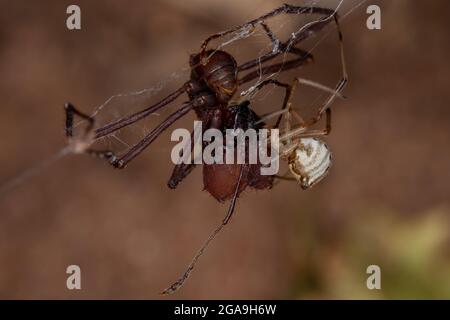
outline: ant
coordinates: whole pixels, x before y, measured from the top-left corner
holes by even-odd
[[[278,129],[284,116],[284,127],[279,140],[281,147],[278,156],[288,162],[290,174],[294,177],[278,176],[280,175],[268,176],[260,174],[261,164],[203,164],[204,187],[212,194],[220,190],[227,195],[232,194],[231,203],[225,217],[196,254],[183,275],[169,287],[163,291],[163,295],[173,293],[181,287],[189,276],[198,260],[211,242],[229,221],[234,211],[238,196],[248,186],[258,189],[272,189],[274,179],[297,181],[302,189],[307,189],[316,184],[326,176],[331,166],[332,155],[328,147],[321,138],[331,133],[331,111],[330,106],[336,97],[345,99],[341,92],[346,84],[342,82],[334,90],[312,81],[296,77],[291,85],[270,79],[266,81],[282,87],[286,90],[282,109],[260,117],[250,108],[250,101],[246,100],[237,105],[228,107],[235,120],[220,130],[232,129],[236,130],[259,129],[266,127],[265,121],[275,117],[279,117],[272,129]],[[312,119],[306,122],[292,106],[292,98],[298,84],[308,85],[332,94],[324,105]],[[320,120],[325,112],[326,124],[325,130],[309,129]],[[234,185],[227,183],[227,179],[238,180]],[[293,127],[292,118],[296,118],[297,122]],[[252,89],[257,91],[263,84]],[[215,185],[213,189],[209,188],[211,184]],[[221,198],[216,198],[221,202]]]
[[[94,129],[95,122],[93,118],[79,111],[70,103],[65,103],[66,121],[66,135],[74,153],[85,153],[105,159],[113,166],[120,169],[124,168],[143,151],[165,130],[193,109],[205,129],[215,128],[223,131],[228,128],[246,129],[251,127],[257,129],[266,126],[262,120],[279,115],[275,128],[280,124],[283,114],[286,114],[285,134],[281,138],[283,146],[282,158],[288,156],[291,150],[300,150],[300,145],[291,143],[306,134],[310,126],[319,121],[324,113],[330,115],[329,106],[347,83],[347,75],[344,60],[342,36],[336,11],[329,8],[296,6],[285,4],[260,17],[225,31],[210,35],[202,44],[199,53],[190,56],[189,63],[191,70],[190,79],[179,88],[157,103],[138,112],[124,117],[98,128]],[[268,189],[272,187],[274,176],[262,176],[259,171],[261,164],[244,165],[234,164],[203,164],[203,178],[205,189],[219,201],[231,200],[226,216],[221,224],[211,235],[203,247],[199,251],[183,276],[162,293],[168,294],[177,290],[188,277],[196,262],[208,245],[228,222],[233,214],[237,199],[242,191],[249,187],[257,189]],[[330,89],[308,80],[297,79],[292,86],[269,78],[280,72],[300,67],[313,61],[313,57],[310,53],[294,46],[320,31],[334,19],[341,46],[342,77],[335,90]],[[189,100],[183,103],[180,108],[170,115],[140,141],[130,148],[125,154],[118,156],[114,152],[90,149],[90,145],[95,141],[144,118],[174,101],[183,93],[187,93]],[[257,26],[261,26],[272,43],[272,50],[239,66],[233,56],[225,51],[208,49],[209,42],[241,30],[252,32]],[[240,86],[253,80],[266,76],[270,77],[249,89],[253,93],[270,84],[284,88],[286,92],[282,110],[261,118],[251,110],[247,100],[237,105],[232,105],[230,101]],[[290,106],[293,89],[300,82],[320,88],[333,94],[319,111],[316,117],[308,122],[301,122],[300,126],[291,130],[289,124],[291,115],[297,116]],[[294,33],[284,43],[277,39],[265,22],[268,19],[281,14],[306,14],[323,15],[321,19],[309,23]],[[176,164],[168,183],[169,188],[174,189],[193,169],[195,164]],[[302,154],[298,153],[289,159],[291,171],[304,179],[302,186],[307,187],[317,179],[316,175],[310,180],[304,180],[305,168],[300,168]],[[73,137],[73,123],[74,115],[86,119],[89,123],[80,137]],[[296,58],[278,63],[264,64],[285,53],[294,54]],[[249,71],[240,78],[238,76],[244,71]]]

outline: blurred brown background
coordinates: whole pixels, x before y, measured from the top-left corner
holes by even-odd
[[[170,298],[276,298],[450,298],[449,169],[449,53],[450,5],[449,1],[371,1],[355,8],[359,1],[344,1],[342,22],[350,81],[345,93],[349,98],[334,105],[333,132],[327,139],[335,158],[330,175],[314,189],[303,191],[294,183],[282,182],[269,192],[248,191],[239,200],[236,216],[209,249],[184,287]],[[41,170],[39,174],[0,196],[0,298],[161,298],[157,294],[181,274],[193,255],[225,213],[227,206],[218,203],[202,189],[201,170],[196,170],[174,191],[165,186],[171,171],[169,134],[165,134],[124,171],[113,170],[102,162],[85,156],[69,156]],[[0,119],[0,182],[6,182],[38,161],[47,159],[65,145],[63,103],[70,100],[83,111],[90,112],[114,94],[162,85],[157,94],[135,98],[126,97],[115,102],[104,113],[111,117],[156,101],[182,84],[188,76],[187,68],[188,54],[196,51],[205,37],[263,14],[282,3],[278,1],[135,1],[131,4],[124,1],[4,1],[0,2],[0,80],[1,96]],[[339,80],[339,61],[334,26],[323,32],[329,35],[323,40],[320,35],[304,45],[315,54],[315,64],[279,77],[288,81],[298,75],[332,86]],[[65,28],[66,6],[77,3],[82,9],[82,31],[70,31]],[[380,4],[382,11],[382,31],[371,31],[366,28],[366,9],[369,4]],[[382,272],[382,291],[371,291],[366,288],[366,267],[372,264],[380,265]],[[78,264],[82,271],[82,291],[66,290],[66,266]],[[272,91],[256,100],[255,110],[272,110],[281,102],[281,93]],[[242,40],[232,51],[239,63],[254,44]],[[139,136],[162,119],[154,117],[132,130]],[[190,115],[177,126],[191,128],[194,116]],[[318,1],[318,5],[335,8],[337,1]],[[304,20],[289,17],[287,21],[297,24]]]

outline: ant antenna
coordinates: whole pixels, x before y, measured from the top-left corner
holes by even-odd
[[[240,173],[238,181],[234,192],[233,197],[225,217],[221,223],[210,235],[206,241],[194,257],[193,259],[182,276],[170,286],[160,294],[165,295],[171,294],[178,290],[185,282],[190,275],[196,264],[199,259],[212,241],[213,241],[223,228],[229,221],[235,209],[237,199],[242,178],[244,171],[243,164],[240,169]]]

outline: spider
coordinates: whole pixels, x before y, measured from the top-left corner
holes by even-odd
[[[341,92],[345,86],[339,84],[335,90],[312,81],[297,77],[290,85],[271,79],[266,81],[285,88],[285,96],[282,109],[260,117],[250,108],[250,101],[246,100],[237,105],[233,105],[228,108],[233,116],[228,119],[234,119],[220,130],[233,129],[260,129],[266,126],[265,121],[278,116],[276,123],[272,128],[278,129],[284,116],[284,127],[279,140],[281,146],[278,157],[287,161],[289,166],[289,170],[293,177],[279,176],[265,176],[260,174],[261,164],[203,164],[205,188],[209,186],[209,178],[215,184],[218,180],[217,189],[225,189],[233,193],[232,200],[225,217],[197,253],[183,275],[169,287],[161,293],[166,294],[171,294],[180,288],[189,276],[198,260],[211,242],[229,221],[234,211],[238,196],[248,185],[258,189],[268,189],[272,187],[274,178],[282,180],[293,180],[298,182],[302,189],[307,189],[316,184],[326,176],[331,165],[331,153],[321,137],[329,134],[331,130],[331,111],[330,106],[336,97],[345,99]],[[305,121],[292,106],[292,98],[298,84],[308,85],[332,94],[327,101],[309,121]],[[310,128],[321,119],[324,113],[326,117],[326,128],[319,130]],[[297,119],[297,124],[292,125],[292,118]],[[238,181],[233,184],[227,182],[228,178],[232,181]],[[263,83],[253,89],[258,91]],[[215,173],[210,175],[208,172]]]
[[[166,129],[193,109],[202,122],[204,130],[214,128],[221,130],[228,128],[264,128],[264,119],[279,115],[275,127],[278,127],[284,113],[288,119],[291,114],[296,115],[290,107],[291,94],[297,82],[317,87],[333,93],[327,102],[318,112],[315,118],[308,122],[301,123],[301,127],[291,130],[286,122],[286,147],[298,150],[297,146],[291,145],[291,137],[303,134],[310,126],[319,121],[324,113],[329,114],[329,105],[347,83],[347,75],[345,66],[341,32],[336,11],[328,8],[296,6],[285,4],[262,16],[228,30],[211,35],[202,44],[199,52],[190,56],[189,63],[191,70],[190,79],[179,88],[157,103],[138,112],[122,118],[95,129],[94,119],[79,111],[70,103],[65,103],[66,121],[66,135],[75,153],[85,153],[105,159],[116,168],[124,168],[145,149]],[[299,79],[291,86],[269,78],[278,73],[299,67],[313,61],[313,55],[295,46],[323,29],[327,24],[335,20],[341,47],[341,59],[343,74],[335,90],[329,89],[311,81]],[[186,272],[180,279],[162,293],[172,293],[182,285],[192,270],[197,260],[209,243],[229,220],[233,214],[237,198],[246,187],[258,189],[272,188],[274,176],[260,176],[259,169],[262,164],[248,165],[236,165],[203,164],[203,177],[205,189],[219,201],[231,200],[227,215],[196,256]],[[114,152],[90,149],[90,145],[96,140],[134,123],[164,107],[178,98],[182,93],[187,93],[189,100],[182,104],[180,108],[171,114],[154,129],[122,155],[118,156]],[[239,66],[231,54],[221,50],[208,49],[209,42],[241,30],[254,30],[257,26],[261,26],[272,43],[272,50]],[[262,118],[258,117],[250,108],[247,100],[237,105],[230,103],[239,86],[266,75],[269,77],[251,88],[251,92],[256,92],[265,86],[271,84],[284,88],[286,92],[282,110]],[[307,24],[292,34],[285,42],[281,42],[268,27],[265,20],[281,14],[310,14],[319,15],[323,17]],[[178,185],[194,168],[195,164],[176,164],[168,183],[169,188],[175,189]],[[73,136],[73,124],[74,114],[89,121],[80,139]],[[295,58],[279,63],[269,63],[275,58],[284,53],[294,54]],[[239,78],[242,72],[247,73]]]
[[[316,184],[326,176],[331,165],[332,155],[327,146],[321,137],[328,135],[331,131],[331,110],[329,107],[336,97],[343,99],[347,98],[341,94],[343,87],[339,86],[334,90],[320,84],[301,78],[296,78],[287,92],[284,106],[280,111],[274,112],[264,116],[258,120],[256,124],[267,120],[274,117],[280,116],[274,128],[279,128],[281,118],[285,115],[285,121],[283,131],[279,139],[281,146],[279,153],[279,157],[287,161],[289,166],[289,171],[293,177],[289,178],[282,176],[275,176],[280,179],[297,181],[302,189],[306,190]],[[293,94],[298,84],[302,84],[312,86],[331,94],[326,103],[320,108],[315,117],[306,122],[292,106],[292,101]],[[326,116],[326,128],[321,130],[309,129],[321,119],[324,112]],[[292,117],[297,121],[296,125],[292,126]]]

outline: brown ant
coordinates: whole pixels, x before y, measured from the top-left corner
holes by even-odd
[[[250,107],[250,102],[246,100],[237,105],[230,106],[229,110],[234,120],[220,130],[233,129],[260,129],[266,127],[265,121],[278,116],[276,123],[272,128],[278,129],[284,115],[285,119],[283,131],[279,139],[282,147],[279,151],[279,157],[287,161],[293,178],[288,178],[284,176],[268,176],[260,174],[261,164],[203,164],[203,176],[205,189],[220,201],[226,200],[231,197],[231,202],[226,215],[222,222],[213,232],[195,256],[183,275],[174,283],[162,292],[169,295],[181,287],[190,274],[198,260],[210,243],[229,221],[233,213],[239,194],[248,187],[259,189],[272,189],[274,178],[297,181],[303,189],[308,189],[324,178],[327,174],[331,165],[331,153],[321,137],[329,134],[331,130],[331,111],[329,107],[336,97],[346,98],[340,94],[346,84],[342,81],[334,90],[312,81],[300,78],[296,78],[291,86],[274,80],[267,80],[286,89],[285,99],[281,110],[259,117]],[[292,99],[295,89],[299,83],[311,86],[332,94],[324,105],[312,119],[305,121],[292,106]],[[319,121],[325,112],[326,118],[326,129],[318,130],[309,128]],[[292,118],[297,119],[297,124],[293,125]],[[345,75],[345,64],[343,68]],[[259,89],[258,85],[255,89]]]
[[[194,110],[198,118],[202,121],[204,129],[215,128],[221,130],[229,128],[262,128],[266,124],[249,107],[249,102],[245,101],[237,105],[230,105],[230,101],[236,92],[239,86],[261,77],[296,68],[312,61],[312,54],[294,46],[323,29],[331,21],[335,20],[341,45],[341,58],[343,66],[343,76],[336,88],[332,96],[315,118],[292,131],[287,130],[287,144],[296,151],[298,146],[293,147],[291,137],[296,135],[295,130],[302,132],[321,119],[323,113],[329,114],[329,107],[334,97],[338,95],[347,82],[342,45],[342,37],[336,11],[328,8],[294,6],[285,4],[256,19],[222,32],[211,35],[202,43],[200,53],[191,55],[189,63],[191,70],[190,79],[178,89],[157,103],[134,114],[124,117],[94,130],[94,119],[79,111],[69,103],[65,104],[66,118],[66,134],[74,152],[91,154],[108,160],[110,164],[117,168],[124,168],[159,136],[167,128],[190,111]],[[238,196],[247,187],[258,189],[272,188],[274,176],[261,176],[259,170],[262,165],[216,164],[209,165],[203,164],[203,177],[205,189],[219,201],[232,200],[222,224],[216,229],[205,244],[197,254],[185,273],[180,279],[162,293],[168,294],[176,291],[188,277],[196,262],[207,246],[227,223],[232,216]],[[189,100],[181,105],[179,109],[170,115],[140,141],[133,146],[124,154],[119,156],[110,151],[91,150],[90,144],[95,141],[144,118],[172,102],[185,92],[188,96]],[[210,41],[241,30],[252,31],[260,24],[273,44],[271,51],[240,65],[237,64],[233,56],[223,50],[211,50],[207,48]],[[323,17],[306,25],[294,33],[284,43],[277,39],[266,24],[265,20],[281,14],[317,14]],[[275,127],[278,127],[285,112],[287,118],[293,112],[289,105],[293,87],[273,79],[267,79],[254,86],[252,90],[258,90],[269,84],[280,86],[286,90],[282,111],[277,113],[278,119]],[[191,172],[195,165],[191,164],[176,164],[168,183],[169,188],[174,189]],[[90,121],[81,140],[73,136],[73,120],[74,114]],[[297,57],[283,62],[262,65],[285,53],[293,54]],[[248,73],[239,78],[244,71]]]

